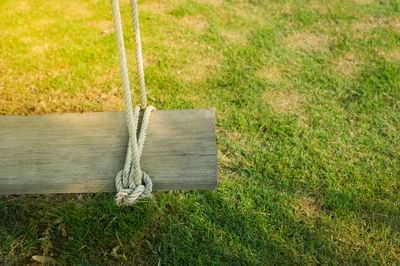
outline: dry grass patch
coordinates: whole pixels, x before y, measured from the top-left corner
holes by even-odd
[[[103,20],[101,21],[92,21],[90,24],[95,27],[98,28],[99,32],[104,35],[111,33],[114,31],[113,23],[112,20]]]
[[[164,13],[166,10],[166,6],[162,3],[151,1],[146,1],[148,2],[140,3],[138,6],[139,9],[146,9],[144,10],[150,11],[156,13]]]
[[[144,67],[152,66],[153,65],[157,62],[159,61],[159,57],[156,55],[150,54],[152,55],[147,54],[145,55],[143,55],[143,63]]]
[[[298,125],[306,129],[310,128],[310,118],[303,113],[298,113],[300,114],[295,114],[297,115],[297,119]]]
[[[377,0],[353,0],[355,3],[360,4],[369,4],[374,2]]]
[[[232,14],[233,16],[238,17],[238,22],[240,23],[236,23],[238,26],[245,29],[246,28],[251,24],[265,24],[265,22],[271,19],[270,14],[271,13],[266,13],[264,9],[260,8],[256,5],[249,4],[249,2],[243,2],[241,3],[235,4],[232,8],[233,13]]]
[[[270,105],[276,113],[284,113],[293,112],[299,110],[302,105],[304,101],[304,97],[296,92],[294,91],[289,91],[283,92],[275,90],[271,90],[266,92],[263,94],[263,100],[264,100],[266,104]]]
[[[376,28],[381,27],[388,26],[389,20],[388,20],[384,18],[379,18],[369,17],[369,18],[363,21],[356,22],[352,25],[352,29],[358,31],[369,31]]]
[[[221,31],[219,34],[226,40],[231,43],[237,44],[240,45],[247,45],[248,43],[248,39],[247,37],[248,31],[244,30],[242,31]]]
[[[137,75],[136,74],[137,69],[136,60],[136,55],[134,47],[133,48],[134,44],[132,42],[132,46],[126,46],[126,52],[127,58],[130,58],[130,61],[128,63],[129,66],[134,68],[134,73],[131,74]],[[149,66],[153,65],[159,60],[159,56],[150,52],[146,52],[146,51],[147,50],[143,51],[142,50],[143,64],[145,68]],[[144,47],[143,40],[142,42],[142,47]],[[117,76],[117,79],[119,79],[119,76]]]
[[[266,6],[268,6],[268,10],[271,11],[271,14],[278,15],[289,15],[293,14],[295,9],[293,5],[290,3],[281,3],[283,2],[275,3],[271,2]]]
[[[257,71],[256,74],[260,79],[272,82],[277,82],[279,81],[281,77],[281,73],[279,69],[277,67],[273,66],[271,67],[267,66],[267,67],[262,68]]]
[[[91,88],[85,91],[77,93],[76,94],[62,91],[52,91],[40,92],[40,89],[32,85],[26,88],[17,90],[7,91],[4,89],[0,89],[0,105],[8,108],[0,108],[0,114],[34,114],[57,113],[93,111],[112,111],[123,110],[123,104],[121,91],[115,88],[110,91],[105,91],[100,88]]]
[[[48,79],[56,78],[64,70],[60,68],[45,72],[25,72],[21,75],[17,72],[8,71],[0,72],[0,114],[32,114],[55,113],[93,111],[106,111],[123,110],[122,93],[117,87],[109,91],[104,89],[109,81],[118,77],[118,72],[113,70],[101,75],[96,76],[91,87],[83,88],[75,92],[70,92],[53,88],[41,87],[38,82]]]
[[[305,50],[309,50],[314,51],[322,49],[327,48],[331,42],[331,40],[326,36],[312,33],[308,32],[299,32],[287,37],[286,42],[289,47],[298,48]]]
[[[193,29],[197,30],[201,30],[206,29],[209,25],[207,21],[204,17],[200,16],[196,16],[189,15],[185,16],[179,21],[182,23],[188,26]]]
[[[306,220],[308,219],[317,217],[318,215],[321,211],[321,206],[312,198],[306,197],[297,201],[294,206],[295,210],[295,213],[302,219]]]
[[[138,4],[139,12],[142,9],[155,13],[165,13],[174,8],[179,1],[174,0],[162,1],[158,1],[151,0]]]
[[[40,42],[40,39],[32,37],[33,36],[27,35],[29,36],[24,36],[20,38],[20,41],[25,44],[29,45],[30,44],[34,44],[38,42],[39,40]]]
[[[223,0],[197,0],[197,2],[204,4],[210,4],[216,7],[219,7],[224,4]]]
[[[332,62],[333,64],[333,71],[342,75],[346,77],[350,77],[351,76],[358,71],[360,64],[360,60],[352,53],[348,53],[343,56],[336,59]]]
[[[21,12],[26,12],[33,7],[33,1],[19,1],[16,3],[15,4],[16,1],[10,1],[7,3],[6,1],[2,1],[6,3],[2,4],[2,9],[1,11],[2,15],[6,15],[15,14]]]
[[[44,42],[45,43],[38,43],[30,48],[31,52],[35,54],[40,54],[45,52],[51,48],[51,45],[47,42],[48,43]]]
[[[50,6],[49,7],[55,11],[53,12],[60,12],[69,14],[73,14],[74,17],[80,17],[86,19],[92,16],[93,13],[91,9],[89,9],[85,2],[79,1],[76,2],[72,1],[60,1],[55,4],[54,3]]]
[[[368,17],[368,18],[362,21],[356,22],[352,24],[352,29],[356,31],[369,31],[378,28],[383,28],[388,27],[397,31],[400,31],[400,19],[398,18],[386,18],[372,17]]]
[[[383,53],[383,56],[387,61],[392,62],[400,61],[400,48],[396,48],[398,49],[394,49]]]
[[[329,11],[329,5],[327,3],[315,2],[311,2],[308,7],[311,11],[312,11],[319,14],[327,14]]]
[[[25,36],[20,39],[26,46],[29,51],[35,56],[37,56],[45,52],[50,49],[55,49],[56,45],[51,41],[47,39],[47,40],[42,39],[34,37],[27,35],[29,36]]]
[[[185,64],[183,68],[177,71],[178,76],[185,81],[194,82],[198,82],[205,79],[207,75],[212,73],[215,67],[219,65],[220,59],[218,56],[196,56],[190,60]]]
[[[178,38],[174,38],[171,34],[170,36],[166,36],[165,38],[161,40],[162,44],[163,47],[167,47],[170,51],[171,53],[173,49],[174,50],[184,49],[188,47],[193,45],[193,42],[190,42],[184,39]]]
[[[400,18],[393,18],[391,21],[391,28],[392,26],[394,30],[395,29],[398,32],[400,32]]]

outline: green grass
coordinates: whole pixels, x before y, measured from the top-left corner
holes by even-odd
[[[29,264],[33,255],[47,255],[61,264],[211,264],[215,265],[316,264],[400,264],[400,5],[398,1],[338,0],[217,0],[148,0],[139,2],[140,19],[149,101],[159,109],[212,107],[216,109],[219,187],[217,191],[155,193],[154,199],[129,208],[116,208],[112,194],[81,195],[11,196],[0,198],[0,264]],[[111,13],[108,1],[3,1],[0,7],[0,114],[27,114],[36,113],[123,110],[114,37],[111,28]],[[121,6],[132,85],[137,92],[133,44],[128,1],[122,1]]]

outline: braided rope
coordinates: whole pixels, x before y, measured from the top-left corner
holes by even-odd
[[[140,199],[146,197],[151,198],[152,184],[150,177],[146,173],[141,170],[140,164],[140,160],[146,136],[147,128],[151,112],[155,108],[151,106],[146,107],[146,96],[144,84],[144,75],[141,50],[136,0],[131,0],[132,14],[134,18],[133,22],[135,39],[136,56],[138,67],[141,101],[142,105],[137,105],[133,110],[132,105],[128,72],[126,58],[118,0],[111,0],[113,21],[117,47],[123,92],[126,120],[128,128],[129,140],[124,168],[116,174],[115,180],[117,192],[116,201],[119,206],[124,205],[132,205]],[[141,108],[145,108],[141,124],[141,129],[137,138],[137,131],[139,124],[139,115]]]
[[[137,4],[137,0],[131,0],[130,2],[131,6],[131,10],[132,20],[134,35],[135,49],[136,59],[138,70],[138,76],[139,84],[141,107],[145,108],[147,104],[147,100],[145,88],[145,84],[144,73],[143,64],[142,53],[140,36],[139,25],[138,11]]]

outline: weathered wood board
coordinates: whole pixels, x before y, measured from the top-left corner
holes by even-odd
[[[0,194],[66,193],[103,192],[115,192],[114,179],[117,172],[123,167],[128,140],[128,135],[123,112],[100,112],[98,113],[81,113],[34,115],[26,116],[10,115],[0,116]],[[156,191],[165,190],[211,190],[217,187],[215,120],[214,109],[197,109],[195,110],[157,110],[152,112],[142,158],[142,167],[151,177]]]

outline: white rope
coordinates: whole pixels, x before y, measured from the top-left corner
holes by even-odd
[[[131,0],[131,4],[135,39],[135,44],[136,56],[138,67],[138,73],[140,89],[141,105],[137,105],[133,111],[130,89],[128,72],[123,37],[121,20],[118,0],[111,0],[113,21],[118,53],[119,65],[123,90],[123,94],[126,118],[129,136],[129,142],[127,150],[126,159],[123,170],[119,171],[115,178],[117,192],[116,197],[116,201],[119,206],[124,205],[132,205],[140,199],[146,197],[151,198],[152,184],[150,177],[146,173],[141,170],[140,164],[140,160],[146,136],[147,128],[151,112],[155,108],[151,106],[146,107],[146,98],[142,57],[140,42],[137,5],[136,0]],[[139,125],[139,115],[141,108],[145,108],[141,124],[139,136],[137,138],[137,132]]]
[[[139,23],[138,15],[137,0],[131,0],[130,2],[131,6],[131,10],[132,20],[134,35],[135,49],[136,59],[138,70],[139,89],[140,91],[140,99],[142,108],[145,108],[147,105],[147,100],[145,88],[145,84],[144,73],[142,55],[141,42],[140,38]]]

